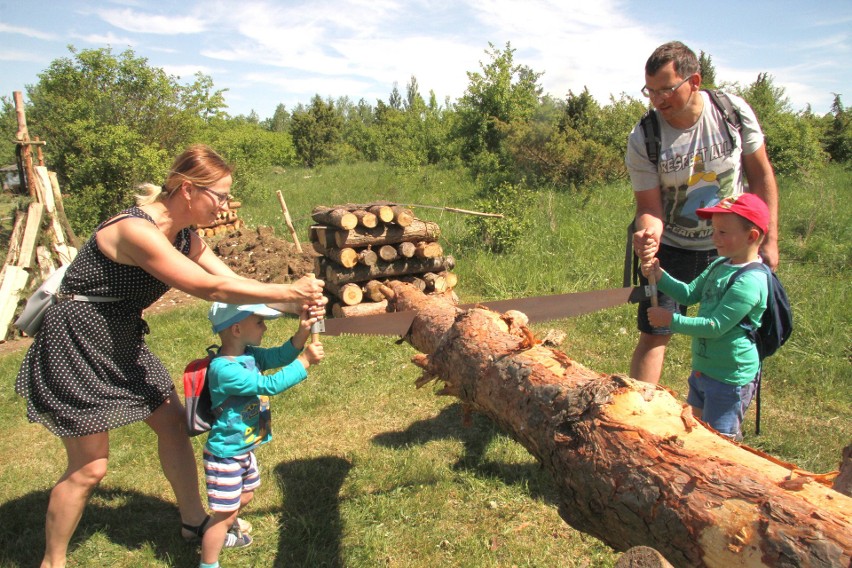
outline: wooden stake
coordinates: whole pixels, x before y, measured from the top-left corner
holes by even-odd
[[[33,166],[32,153],[29,134],[25,116],[25,110],[22,93],[21,91],[14,91],[13,94],[17,120],[18,129],[16,133],[16,139],[18,143],[22,145],[21,154],[26,180],[25,181],[30,195],[32,199],[38,199],[37,195],[35,175]]]
[[[285,222],[292,236],[296,249],[298,253],[303,253],[303,251],[298,238],[294,227],[285,201],[282,193],[279,189],[276,193],[284,216]]]

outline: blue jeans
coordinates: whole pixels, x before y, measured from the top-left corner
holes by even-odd
[[[756,391],[758,377],[748,384],[740,386],[723,383],[697,371],[693,371],[688,380],[689,390],[687,398],[688,404],[702,410],[702,420],[715,430],[724,435],[738,441],[742,440],[742,433],[741,428],[744,415]]]

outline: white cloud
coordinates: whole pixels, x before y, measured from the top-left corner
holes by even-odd
[[[47,58],[31,52],[19,50],[0,50],[0,60],[12,62],[35,63],[43,63]]]
[[[209,67],[201,65],[161,65],[162,68],[166,74],[176,76],[184,80],[188,80],[194,77],[195,74],[199,72],[206,75],[210,75],[213,73],[213,69]]]
[[[58,40],[60,37],[55,34],[38,30],[32,28],[20,26],[13,26],[0,22],[0,33],[17,34],[40,40],[51,41]]]
[[[97,11],[97,15],[106,22],[120,29],[131,32],[168,35],[192,34],[203,32],[208,29],[204,18],[188,15],[178,15],[171,13],[160,15],[145,13],[128,8],[123,9],[106,9]]]
[[[72,34],[73,38],[81,40],[91,44],[101,45],[122,46],[134,46],[137,42],[130,38],[118,36],[110,32],[103,34],[90,34],[86,35]]]

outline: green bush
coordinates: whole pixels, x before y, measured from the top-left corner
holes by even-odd
[[[500,253],[508,252],[515,248],[532,227],[533,204],[536,195],[523,184],[512,184],[504,182],[480,192],[479,196],[474,203],[474,207],[479,211],[503,214],[503,218],[474,217],[470,224],[469,233],[466,240],[473,247],[486,249],[491,252]]]

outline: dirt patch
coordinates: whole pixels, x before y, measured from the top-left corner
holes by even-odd
[[[260,227],[256,229],[245,228],[207,241],[214,253],[239,275],[269,283],[289,283],[314,270],[314,257],[318,255],[311,248],[300,254],[294,244],[275,235],[273,229],[268,227]],[[160,313],[184,305],[201,300],[179,290],[172,289],[145,311],[145,315]],[[30,346],[31,339],[19,336],[0,343],[0,355]]]

